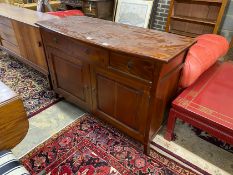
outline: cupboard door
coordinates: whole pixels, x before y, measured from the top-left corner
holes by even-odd
[[[81,61],[80,59],[69,56],[65,53],[57,49],[51,48],[52,47],[47,47],[48,57],[48,62],[52,80],[53,86],[55,91],[65,97],[67,100],[77,104],[84,109],[89,111],[91,107],[91,99],[90,80],[89,65]]]
[[[33,65],[39,69],[43,72],[47,74],[48,72],[47,64],[45,55],[44,51],[41,37],[40,32],[38,27],[28,25],[20,22],[14,21],[12,23],[14,27],[14,32],[15,30],[16,35],[19,45],[21,56],[31,63]]]
[[[123,130],[128,134],[135,138],[141,140],[143,135],[144,135],[147,118],[147,112],[149,104],[149,93],[150,87],[130,79],[125,78],[114,73],[108,72],[100,69],[92,72],[92,79],[93,93],[92,91],[93,99],[93,112],[102,119],[106,120],[112,124],[119,129]]]

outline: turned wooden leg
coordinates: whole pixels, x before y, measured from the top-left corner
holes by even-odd
[[[171,141],[173,137],[174,129],[176,121],[176,115],[174,109],[171,109],[169,114],[167,126],[166,131],[164,138],[169,141]]]

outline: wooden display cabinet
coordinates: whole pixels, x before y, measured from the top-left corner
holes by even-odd
[[[228,0],[171,0],[170,8],[168,16],[167,24],[166,25],[166,31],[169,32],[177,34],[182,35],[193,37],[195,37],[199,35],[208,33],[212,33],[216,34],[217,33],[220,26],[221,22]]]

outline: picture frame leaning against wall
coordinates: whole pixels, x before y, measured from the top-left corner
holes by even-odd
[[[152,9],[153,4],[153,0],[118,0],[117,2],[116,9],[115,22],[131,25],[141,27],[148,28],[149,23]]]

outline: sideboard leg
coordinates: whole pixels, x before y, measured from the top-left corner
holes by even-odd
[[[150,151],[150,144],[149,143],[145,143],[144,146],[144,154],[148,155],[149,157]]]

